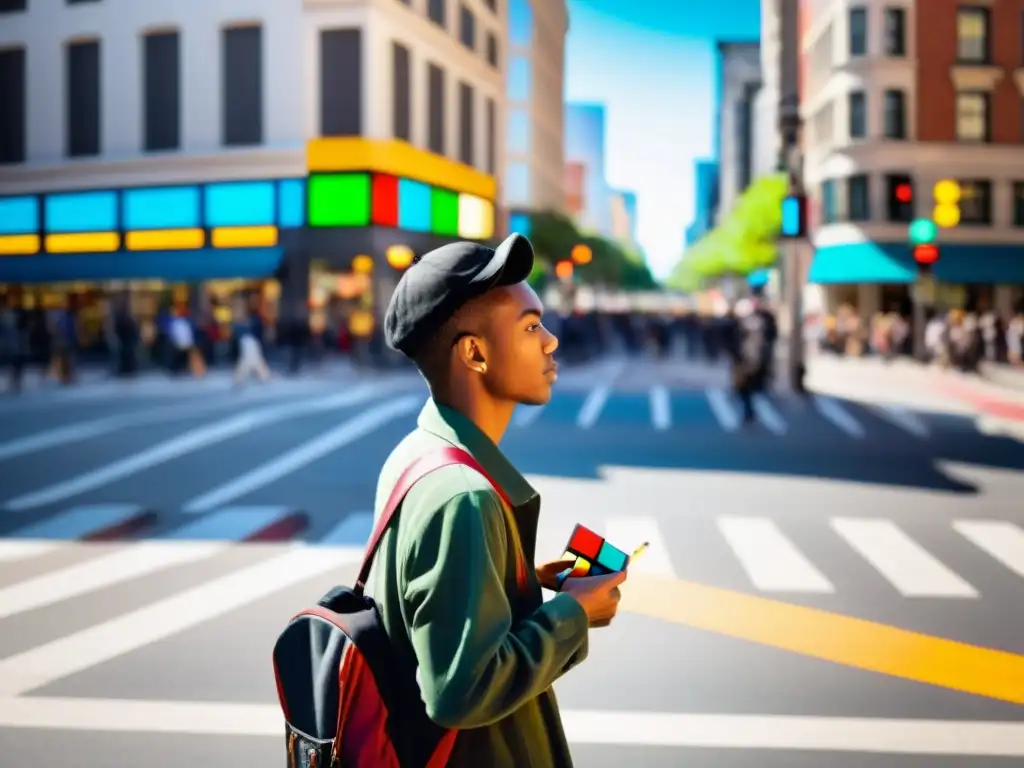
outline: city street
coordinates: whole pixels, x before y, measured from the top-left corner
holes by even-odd
[[[812,369],[810,398],[782,394],[758,400],[758,424],[742,426],[725,370],[675,359],[627,361],[615,357],[566,370],[548,407],[517,411],[502,447],[543,495],[539,559],[555,559],[576,522],[595,528],[624,549],[651,542],[625,586],[621,614],[610,627],[592,631],[589,660],[555,684],[577,766],[884,767],[1019,766],[1024,756],[1024,444],[1009,393],[1000,409],[977,406],[1000,399],[982,386],[964,382],[959,390],[896,370],[861,374],[835,363]],[[284,746],[269,649],[288,618],[337,583],[350,583],[368,532],[378,469],[395,443],[412,427],[426,392],[410,372],[308,376],[231,389],[226,379],[88,383],[79,388],[0,397],[0,749],[10,766],[281,766]]]

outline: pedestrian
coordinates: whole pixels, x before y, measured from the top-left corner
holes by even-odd
[[[507,507],[487,477],[459,464],[438,469],[419,481],[407,495],[396,523],[385,533],[370,580],[399,669],[395,673],[416,679],[428,717],[440,727],[458,731],[448,768],[564,768],[573,765],[551,684],[587,657],[589,627],[606,624],[616,614],[624,573],[571,579],[546,603],[541,588],[558,589],[557,574],[571,564],[567,561],[549,563],[524,574],[527,590],[518,588],[516,561],[534,561],[540,496],[497,447],[518,404],[547,404],[557,369],[553,356],[559,341],[541,324],[542,304],[526,281],[535,260],[529,240],[514,234],[495,249],[468,242],[451,243],[423,256],[403,274],[385,315],[385,338],[389,346],[413,360],[431,390],[414,431],[399,443],[383,466],[377,489],[376,512],[378,518],[402,473],[422,456],[454,446],[467,451],[510,499]]]

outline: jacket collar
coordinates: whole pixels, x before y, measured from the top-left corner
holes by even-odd
[[[498,447],[479,427],[463,414],[451,407],[441,404],[430,397],[418,416],[418,427],[464,449],[471,454],[503,489],[515,507],[520,507],[538,498],[539,494],[505,456]]]

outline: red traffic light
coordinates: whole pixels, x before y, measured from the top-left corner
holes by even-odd
[[[910,203],[913,198],[913,192],[911,184],[902,183],[897,186],[895,190],[895,198],[901,203]]]
[[[926,265],[934,264],[939,259],[939,252],[937,247],[932,244],[921,244],[915,246],[913,253],[915,261],[919,264]]]

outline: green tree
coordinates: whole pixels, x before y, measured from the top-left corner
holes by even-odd
[[[758,178],[742,193],[723,222],[686,251],[673,275],[674,284],[693,284],[694,280],[711,279],[728,274],[746,275],[756,270],[772,266],[776,262],[778,251],[777,242],[781,228],[782,202],[787,190],[787,181],[784,174],[774,174]]]

